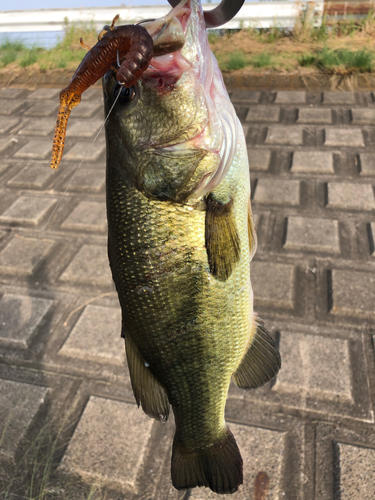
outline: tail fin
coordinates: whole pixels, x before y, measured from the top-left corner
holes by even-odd
[[[239,487],[243,482],[243,461],[235,439],[231,432],[227,427],[226,434],[222,440],[216,442],[208,447],[191,451],[185,449],[176,442],[176,436],[173,444],[171,470],[171,474],[173,486],[178,490],[183,489],[193,488],[197,486],[206,486],[216,493],[222,494],[233,493],[237,491]]]

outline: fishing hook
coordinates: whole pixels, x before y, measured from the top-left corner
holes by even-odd
[[[215,28],[224,24],[228,22],[238,13],[242,6],[245,0],[222,0],[220,4],[215,8],[209,11],[204,11],[204,16],[206,24],[206,28]],[[173,7],[177,6],[180,2],[180,0],[168,0],[169,4]]]

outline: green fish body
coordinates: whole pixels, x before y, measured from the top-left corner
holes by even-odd
[[[109,259],[122,310],[122,329],[133,390],[138,403],[148,415],[159,420],[166,420],[172,405],[176,426],[172,457],[172,483],[179,489],[205,485],[218,493],[235,492],[242,482],[242,460],[234,438],[223,417],[231,378],[241,388],[256,388],[272,379],[280,368],[280,358],[273,342],[253,312],[253,297],[250,279],[250,262],[257,246],[251,216],[249,170],[244,135],[224,87],[216,61],[209,49],[200,2],[183,2],[178,14],[185,33],[185,46],[176,53],[154,58],[149,69],[133,89],[122,90],[106,125],[107,149],[107,199]],[[103,80],[106,112],[110,111],[119,90],[114,74],[110,71]]]

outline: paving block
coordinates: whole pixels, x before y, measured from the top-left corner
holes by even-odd
[[[11,117],[13,118],[3,119],[0,122],[0,134],[4,134],[6,133],[17,125],[19,125],[18,124],[20,120],[18,117]],[[1,102],[0,100],[0,104],[1,106]]]
[[[284,144],[297,145],[303,145],[303,132],[302,128],[286,126],[272,126],[268,128],[265,144],[280,145]]]
[[[11,137],[7,137],[3,138],[0,138],[0,153],[4,152],[7,148],[9,148],[14,142]]]
[[[47,213],[57,201],[57,198],[51,198],[27,196],[21,195],[0,217],[0,222],[9,224],[16,223],[21,224],[38,225],[43,219]]]
[[[359,155],[360,159],[360,175],[365,176],[375,176],[375,156],[371,153],[362,153]]]
[[[294,392],[329,400],[353,402],[352,371],[350,360],[350,348],[347,340],[295,333],[282,332],[280,342],[280,353],[282,360],[282,366],[278,374],[274,390],[282,392]]]
[[[327,184],[328,186],[328,202],[326,206],[332,208],[362,210],[375,210],[375,202],[373,188],[371,184],[356,184],[347,182],[337,183],[332,182]]]
[[[299,108],[298,112],[298,116],[297,123],[302,123],[323,124],[328,124],[332,123],[332,114],[330,109],[322,108]]]
[[[53,132],[55,128],[56,120],[52,117],[50,118],[43,118],[29,121],[18,133],[19,135],[34,136],[34,135],[41,136],[47,136]],[[43,90],[50,90],[48,89],[40,89]]]
[[[19,97],[25,90],[25,89],[10,88],[8,87],[9,88],[4,88],[0,89],[0,98],[3,99],[15,99]]]
[[[25,101],[1,100],[0,103],[0,115],[7,115],[7,116],[11,115],[24,108],[25,106]]]
[[[375,449],[341,443],[337,443],[339,459],[339,478],[340,500],[371,500],[374,498],[375,486]]]
[[[243,460],[244,480],[238,491],[230,496],[230,498],[241,500],[248,500],[254,498],[254,483],[260,472],[265,472],[269,478],[269,487],[267,495],[267,500],[276,500],[285,498],[285,493],[282,488],[282,477],[283,457],[286,445],[286,433],[273,430],[228,423],[229,427],[234,435],[240,450]],[[191,489],[190,500],[217,500],[218,496],[209,489],[204,487]],[[259,497],[254,500],[266,500],[266,497]]]
[[[303,91],[278,91],[276,94],[275,103],[278,104],[301,104],[306,102],[306,93]]]
[[[149,451],[148,446],[153,420],[146,416],[140,408],[132,404],[91,396],[58,469],[66,474],[78,475],[88,482],[99,481],[112,487],[119,486],[125,491],[137,492],[137,478],[141,470],[142,464]]]
[[[336,105],[339,104],[351,105],[356,103],[355,96],[354,92],[339,92],[335,91],[337,92],[324,92],[323,96],[323,100],[324,104]]]
[[[107,286],[112,284],[112,277],[109,266],[107,252],[107,247],[103,245],[83,245],[71,263],[62,274],[60,277],[60,281],[95,285],[99,285]]]
[[[271,158],[271,150],[262,150],[258,149],[248,148],[248,156],[250,172],[253,170],[257,170],[264,171],[268,170],[270,164]]]
[[[295,276],[296,274],[294,265],[265,262],[253,261],[251,264],[251,280],[254,292],[254,296],[256,301],[268,306],[289,309],[294,309],[295,285]]]
[[[246,103],[253,104],[257,104],[259,101],[260,96],[260,92],[256,91],[235,91],[231,93],[231,101],[241,102]]]
[[[52,142],[49,140],[30,140],[29,142],[14,154],[14,157],[18,158],[41,159],[45,159],[52,155]]]
[[[35,166],[31,164],[26,166],[11,179],[7,184],[14,187],[33,188],[43,188],[53,176],[56,176],[56,170],[50,168],[46,165],[42,166]]]
[[[71,190],[75,190],[87,192],[98,193],[104,187],[105,183],[105,169],[100,170],[98,169],[90,169],[80,168],[70,183],[69,188]]]
[[[365,124],[371,125],[375,124],[375,109],[369,108],[356,108],[351,110],[352,119],[352,123],[356,125],[367,125]]]
[[[59,98],[60,90],[58,89],[41,88],[36,90],[28,95],[28,99],[31,100],[46,100],[57,99],[57,102],[59,102]]]
[[[72,120],[68,123],[67,132],[67,137],[87,137],[89,138],[94,136],[98,132],[100,128],[103,124],[103,120]],[[104,136],[104,126],[102,132]]]
[[[86,102],[82,102],[78,105],[72,110],[71,116],[77,118],[89,118],[93,116],[100,108],[104,108],[102,102],[94,102],[91,100]]]
[[[52,306],[53,301],[45,299],[27,296],[15,295],[9,293],[4,295],[0,301],[0,344],[18,348],[27,349],[30,345],[38,326]]]
[[[63,223],[61,227],[65,229],[87,230],[92,231],[105,231],[107,227],[106,207],[105,203],[84,201],[78,205]]]
[[[18,236],[12,239],[0,253],[0,272],[26,276],[30,276],[42,262],[43,260],[47,258],[55,243],[53,240],[44,239],[37,239]]]
[[[90,145],[89,143],[85,142],[77,142],[69,151],[69,152],[64,155],[65,160],[70,161],[75,161],[84,159],[88,161],[92,160],[93,161],[97,160],[104,151],[106,147],[105,144],[95,143]]]
[[[318,173],[329,174],[334,173],[333,156],[332,152],[322,151],[294,151],[293,156],[291,171],[294,173]]]
[[[0,379],[0,435],[2,438],[0,450],[0,456],[9,459],[14,460],[17,449],[25,437],[26,433],[38,410],[44,402],[48,392],[48,388],[38,386],[29,384]]]
[[[254,198],[254,202],[265,204],[287,205],[298,206],[300,202],[300,181],[294,180],[266,179],[258,179],[255,190]]]
[[[319,251],[334,254],[340,253],[339,232],[338,220],[332,220],[316,218],[294,217],[287,217],[287,236],[284,248],[294,250],[302,250]]]
[[[251,122],[273,122],[277,123],[279,121],[280,113],[280,108],[263,105],[257,105],[259,106],[250,107],[247,114],[246,121]]]
[[[121,337],[121,308],[116,309],[102,306],[87,305],[59,352],[59,356],[66,356],[81,359],[89,359],[95,361],[102,361],[119,365],[124,365],[125,359],[125,352],[124,341]]]
[[[40,117],[55,116],[55,114],[57,119],[57,114],[59,107],[59,103],[58,99],[53,101],[47,101],[39,102],[31,106],[24,114],[25,116]]]
[[[332,146],[355,147],[365,147],[362,130],[357,128],[352,128],[348,129],[338,128],[333,128],[325,129],[325,135],[324,146]]]
[[[361,316],[370,314],[374,316],[375,292],[375,274],[368,272],[363,272],[347,270],[334,269],[332,272],[332,308],[331,313],[337,315],[348,315]]]

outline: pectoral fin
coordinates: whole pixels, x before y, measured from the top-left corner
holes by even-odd
[[[169,403],[167,394],[164,388],[158,381],[150,370],[135,344],[130,340],[129,335],[125,335],[125,345],[128,364],[133,391],[137,404],[142,406],[143,411],[149,416],[160,421],[167,421],[169,414]]]
[[[240,389],[250,389],[259,387],[272,380],[277,374],[281,366],[281,358],[274,341],[267,331],[264,327],[263,319],[255,315],[254,320],[254,327],[256,330],[250,346],[233,377],[234,382]]]
[[[256,251],[257,245],[257,237],[253,221],[250,198],[249,200],[248,207],[248,227],[249,245],[250,261],[251,261]]]
[[[209,195],[206,201],[207,205],[206,211],[205,232],[205,240],[207,255],[211,273],[220,281],[225,281],[231,276],[234,266],[240,260],[240,241],[236,226],[233,210],[233,201],[224,204],[214,199],[212,195]]]

